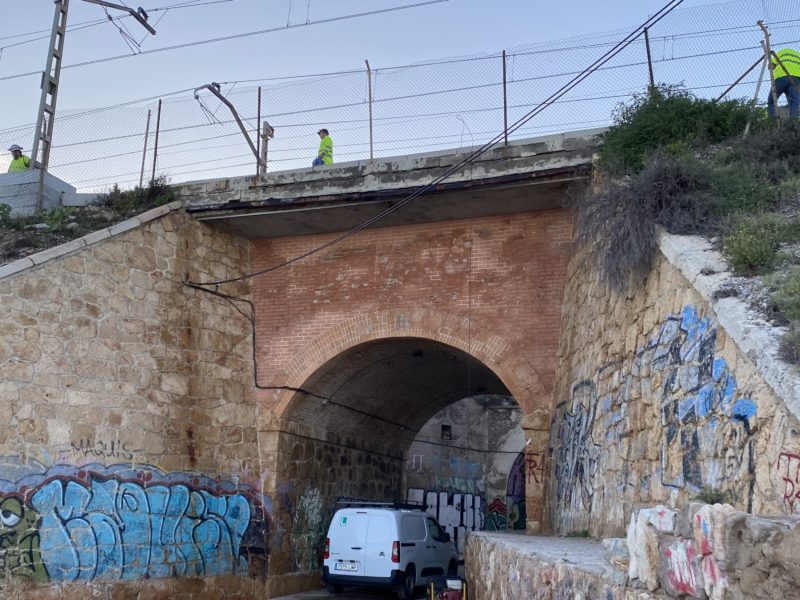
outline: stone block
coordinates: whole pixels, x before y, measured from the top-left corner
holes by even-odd
[[[663,551],[663,557],[659,565],[659,578],[665,590],[670,596],[679,597],[687,596],[701,600],[706,600],[706,595],[701,567],[701,558],[695,550],[694,541],[680,538],[669,543]]]
[[[652,509],[649,517],[649,521],[659,532],[672,534],[674,532],[677,513],[675,511],[663,506],[659,505]]]
[[[659,554],[657,531],[649,523],[651,509],[641,509],[633,514],[627,532],[627,542],[630,558],[628,574],[631,579],[639,579],[651,592],[659,587],[658,576]]]
[[[630,561],[630,554],[628,550],[627,541],[625,538],[608,538],[602,540],[603,552],[603,556],[614,569],[628,572]]]

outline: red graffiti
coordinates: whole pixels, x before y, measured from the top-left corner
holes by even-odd
[[[543,481],[544,471],[544,464],[545,462],[543,453],[526,453],[527,479],[527,483],[534,483],[539,484]]]
[[[794,513],[796,505],[800,504],[800,454],[784,451],[779,456],[776,465],[776,469],[782,470],[782,478],[784,486],[783,499],[786,508],[789,513]],[[781,469],[782,464],[785,459],[785,470]]]
[[[664,550],[664,555],[668,560],[667,575],[673,589],[680,594],[688,594],[693,596],[697,595],[698,586],[697,581],[692,564],[694,557],[694,550],[690,541],[678,541],[669,548]]]

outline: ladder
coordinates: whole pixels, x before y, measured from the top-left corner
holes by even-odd
[[[66,29],[69,0],[54,0],[55,8],[54,20],[50,42],[50,51],[41,84],[41,95],[34,141],[31,153],[31,158],[35,166],[40,169],[40,180],[36,203],[36,210],[41,212],[43,201],[43,185],[44,173],[47,169],[49,162],[59,82]]]

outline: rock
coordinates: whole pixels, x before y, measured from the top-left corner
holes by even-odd
[[[626,539],[622,538],[610,538],[602,540],[603,550],[603,555],[606,561],[615,569],[627,572],[629,568],[630,558]]]
[[[706,599],[706,595],[700,557],[695,550],[694,541],[679,538],[668,545],[663,551],[663,558],[659,566],[659,578],[665,591],[671,596],[678,597],[688,596],[702,600]]]
[[[632,515],[631,522],[627,531],[627,543],[630,556],[630,561],[628,573],[630,578],[641,580],[648,590],[652,591],[658,588],[658,565],[659,561],[658,536],[656,530],[648,523],[653,509],[642,509]]]
[[[663,506],[659,505],[652,509],[649,519],[649,521],[660,533],[674,533],[676,518],[677,513],[675,511]]]
[[[28,229],[39,230],[46,230],[50,228],[46,223],[37,223],[29,226]]]

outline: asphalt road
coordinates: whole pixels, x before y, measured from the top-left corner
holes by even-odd
[[[346,588],[344,593],[336,595],[330,594],[325,590],[315,591],[282,597],[274,600],[389,600],[398,598],[395,594],[389,591],[366,588]],[[426,599],[425,590],[421,588],[417,590],[416,599]]]

